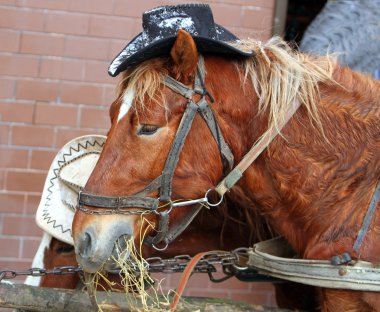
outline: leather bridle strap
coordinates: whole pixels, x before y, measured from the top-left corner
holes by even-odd
[[[215,190],[221,197],[235,185],[239,181],[243,174],[250,166],[261,154],[269,145],[273,140],[280,132],[299,108],[301,104],[297,98],[293,103],[293,105],[287,112],[285,118],[281,120],[276,128],[271,128],[268,133],[259,139],[257,143],[252,146],[252,147],[238,164],[217,186]]]
[[[160,201],[171,201],[172,186],[172,182],[174,174],[175,169],[179,159],[179,156],[185,142],[185,140],[190,130],[195,116],[198,110],[198,106],[194,102],[190,101],[187,106],[182,118],[170,151],[166,160],[163,172],[162,173],[162,178],[160,192]]]

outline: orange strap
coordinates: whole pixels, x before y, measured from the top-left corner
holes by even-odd
[[[189,279],[190,279],[192,273],[194,269],[194,268],[201,259],[201,258],[210,253],[211,252],[201,252],[194,256],[188,264],[182,274],[181,278],[171,305],[171,311],[174,311],[176,308]]]

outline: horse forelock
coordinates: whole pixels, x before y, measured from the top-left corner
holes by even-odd
[[[162,87],[165,75],[167,75],[167,70],[165,64],[167,63],[167,59],[163,58],[148,60],[124,72],[122,78],[117,87],[117,97],[124,98],[129,93],[133,93],[133,102],[130,106],[134,105],[140,111],[144,111],[147,107],[146,102],[152,101],[166,108],[166,102],[162,91]]]

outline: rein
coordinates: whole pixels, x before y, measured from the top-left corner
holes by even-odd
[[[193,89],[169,76],[165,77],[164,84],[173,91],[185,97],[189,102],[183,115],[171,148],[168,155],[161,175],[155,179],[141,191],[131,196],[122,197],[106,196],[91,194],[84,192],[79,192],[78,203],[78,209],[85,213],[94,215],[111,214],[124,214],[139,215],[152,212],[158,214],[159,220],[157,235],[153,237],[147,237],[144,242],[159,250],[163,250],[179,235],[183,232],[199,212],[204,205],[214,207],[219,205],[223,200],[224,194],[234,186],[242,176],[244,172],[268,146],[299,108],[300,102],[296,100],[276,129],[272,129],[269,134],[261,138],[242,159],[238,165],[233,169],[234,157],[222,134],[214,114],[206,98],[213,104],[214,99],[206,89],[204,83],[205,69],[203,56],[199,55],[196,78]],[[224,172],[229,172],[216,188],[208,190],[203,198],[192,200],[176,201],[172,200],[172,183],[175,169],[182,149],[197,112],[201,115],[218,145],[223,165]],[[195,205],[175,227],[169,228],[169,215],[173,208],[181,207]],[[169,204],[169,209],[162,211],[158,211],[160,202],[165,202]],[[209,196],[212,191],[220,196],[218,202],[212,202]],[[147,196],[151,192],[159,189],[159,198],[154,198]],[[167,245],[161,249],[154,246],[163,241]],[[193,97],[197,94],[202,96],[198,102],[194,102]],[[95,207],[100,209],[87,208],[83,206]]]

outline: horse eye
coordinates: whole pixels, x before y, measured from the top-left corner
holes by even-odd
[[[154,125],[142,124],[138,131],[138,135],[151,135],[155,133],[156,133],[159,128],[159,127]]]

